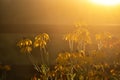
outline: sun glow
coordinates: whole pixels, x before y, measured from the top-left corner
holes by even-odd
[[[107,6],[111,6],[120,4],[120,0],[91,0],[92,2],[98,4]]]

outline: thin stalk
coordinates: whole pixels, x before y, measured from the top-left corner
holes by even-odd
[[[74,41],[72,39],[71,41],[71,50],[73,53],[73,45]]]
[[[41,54],[40,52],[41,60],[41,64],[45,63],[44,62],[42,52]],[[40,46],[39,50],[41,53],[41,48]]]
[[[28,53],[28,56],[33,65],[37,70],[39,73],[40,71],[40,69],[38,65],[35,61],[32,55],[30,54],[32,53]]]
[[[45,55],[46,59],[46,62],[49,66],[49,55],[46,49],[46,46],[44,49],[44,53],[47,55]]]

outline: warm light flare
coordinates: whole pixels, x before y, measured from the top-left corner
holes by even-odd
[[[90,0],[94,3],[99,4],[107,6],[111,6],[120,4],[120,0]]]

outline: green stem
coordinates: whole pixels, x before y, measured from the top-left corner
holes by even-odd
[[[45,58],[46,56],[46,62],[48,66],[49,64],[49,55],[45,47],[44,50],[45,55],[46,53]]]
[[[45,63],[44,62],[42,52],[41,54],[40,52],[41,60],[41,64]],[[40,51],[41,52],[41,48],[39,49]]]
[[[39,73],[40,71],[40,69],[38,65],[35,61],[32,55],[30,54],[32,53],[28,53],[28,56],[33,65],[37,70]]]

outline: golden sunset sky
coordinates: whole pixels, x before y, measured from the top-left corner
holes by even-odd
[[[0,23],[3,24],[73,24],[79,22],[84,22],[87,24],[93,25],[98,24],[115,24],[119,25],[120,23],[120,5],[112,6],[105,6],[96,4],[89,0],[0,0]]]

